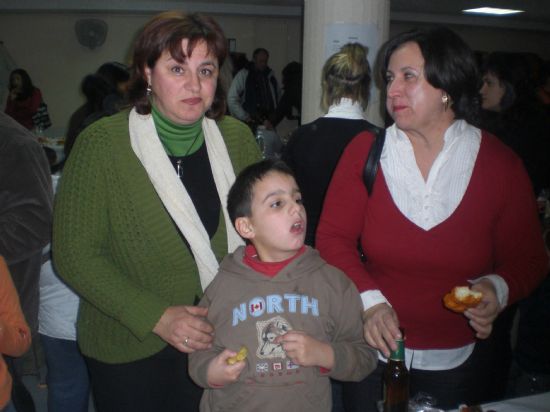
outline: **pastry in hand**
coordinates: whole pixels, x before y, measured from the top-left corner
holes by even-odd
[[[483,296],[481,292],[474,291],[467,286],[457,286],[452,289],[452,291],[446,294],[443,299],[444,305],[449,309],[456,312],[461,313],[470,308],[476,307],[481,301]]]
[[[238,362],[239,361],[246,359],[248,352],[247,348],[244,346],[242,346],[236,355],[227,359],[227,364],[232,365]]]

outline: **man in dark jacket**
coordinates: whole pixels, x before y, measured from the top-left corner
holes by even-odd
[[[228,94],[228,104],[231,115],[251,125],[253,127],[262,124],[271,130],[272,126],[272,122],[279,99],[279,87],[277,81],[271,68],[268,67],[269,54],[267,50],[263,48],[257,48],[253,54],[253,60],[249,65],[238,72],[232,82]]]

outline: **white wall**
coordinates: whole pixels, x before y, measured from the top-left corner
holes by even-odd
[[[0,39],[18,66],[27,70],[35,85],[40,88],[47,103],[54,129],[64,129],[73,111],[83,103],[83,98],[79,92],[80,82],[84,76],[93,72],[103,63],[109,61],[119,61],[129,65],[133,38],[153,14],[86,14],[64,13],[2,13],[0,17]],[[266,47],[270,52],[270,65],[280,80],[282,68],[290,61],[301,61],[301,19],[297,17],[282,17],[214,16],[224,30],[227,37],[236,39],[237,51],[246,53],[249,58],[256,47]],[[82,18],[102,18],[108,25],[108,32],[106,42],[94,51],[79,44],[74,31],[75,22]],[[4,107],[5,101],[0,106]]]

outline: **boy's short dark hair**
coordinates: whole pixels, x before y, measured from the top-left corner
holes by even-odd
[[[251,216],[251,207],[253,191],[255,184],[270,172],[277,172],[294,177],[293,172],[284,161],[276,159],[267,159],[250,165],[243,169],[237,177],[228,194],[227,204],[228,214],[234,226],[238,217],[246,217]]]

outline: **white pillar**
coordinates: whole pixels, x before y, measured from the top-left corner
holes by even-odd
[[[302,124],[309,123],[324,114],[320,108],[321,86],[321,70],[327,58],[347,42],[358,42],[369,48],[368,57],[372,70],[381,45],[388,38],[389,26],[390,0],[304,0],[304,7],[303,79],[302,102]],[[380,92],[374,81],[377,74],[373,72],[373,86],[371,90],[370,103],[366,113],[369,120],[375,124],[383,126],[383,119],[380,98]]]

